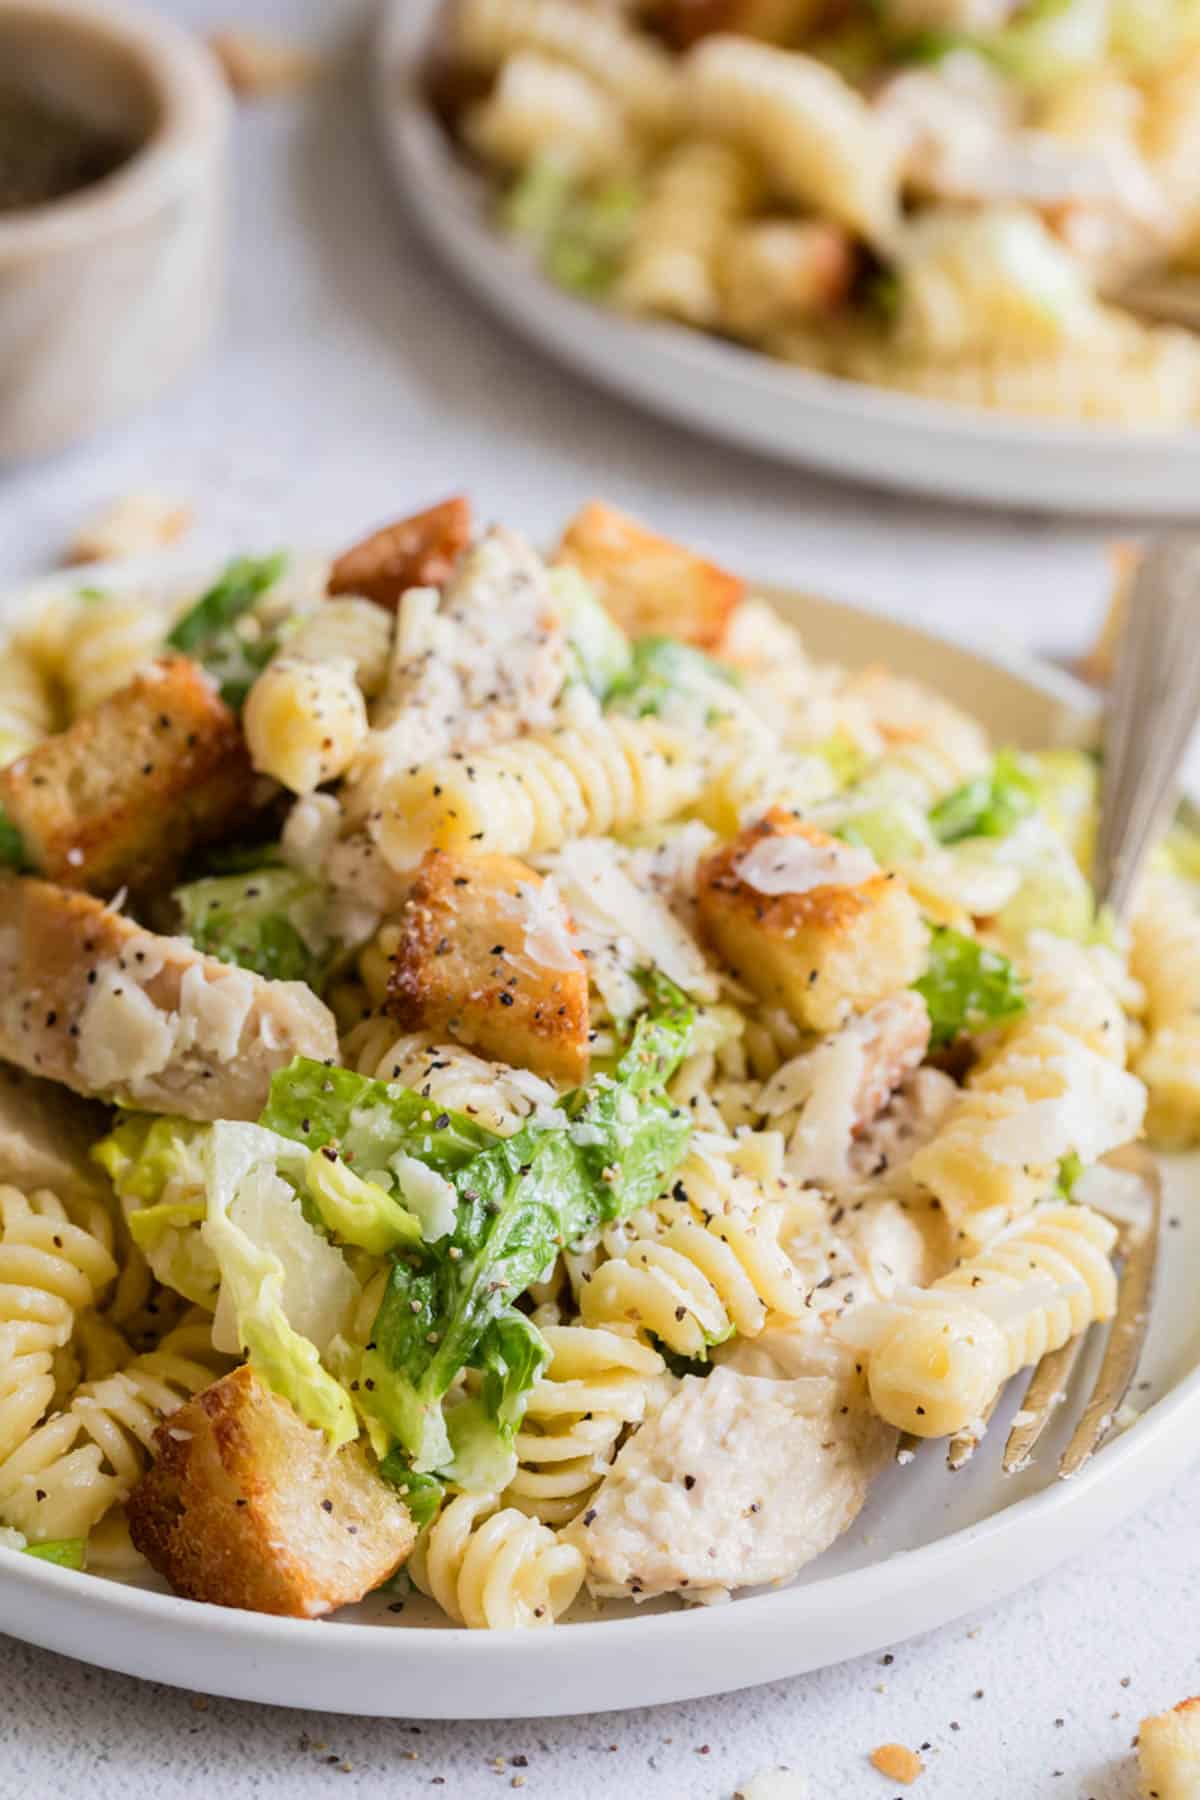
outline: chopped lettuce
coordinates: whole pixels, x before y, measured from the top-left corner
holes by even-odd
[[[198,1229],[206,1213],[206,1178],[201,1152],[210,1127],[192,1121],[134,1113],[124,1115],[109,1135],[94,1146],[91,1155],[110,1175],[132,1235],[157,1279],[189,1300],[210,1310],[215,1307],[220,1277],[215,1258]]]
[[[1020,821],[1036,809],[1038,798],[1037,783],[1013,752],[1002,751],[995,758],[991,769],[960,786],[935,806],[930,813],[930,823],[938,840],[944,844],[953,844],[969,837],[1006,837]]]
[[[268,1384],[286,1399],[306,1422],[324,1431],[336,1448],[358,1436],[354,1407],[344,1388],[321,1363],[320,1350],[339,1332],[360,1289],[338,1252],[316,1233],[277,1171],[280,1164],[298,1174],[306,1158],[290,1144],[256,1125],[220,1122],[212,1126],[203,1151],[207,1175],[208,1213],[202,1232],[219,1265],[223,1284],[213,1341],[227,1341],[221,1327],[223,1310],[231,1319],[235,1340]]]
[[[325,927],[326,891],[320,882],[291,868],[268,866],[241,873],[206,877],[175,889],[173,897],[180,910],[184,934],[203,952],[271,979],[303,981],[319,993],[331,965],[331,939]]]
[[[513,1304],[525,1288],[548,1273],[561,1247],[607,1220],[625,1216],[654,1197],[684,1152],[690,1129],[687,1116],[671,1106],[662,1089],[687,1048],[692,1013],[682,995],[659,976],[647,981],[651,1008],[639,1018],[628,1048],[611,1077],[600,1077],[562,1100],[569,1128],[531,1120],[513,1137],[498,1140],[452,1171],[460,1203],[450,1239],[396,1259],[362,1363],[360,1403],[386,1425],[420,1472],[444,1470],[454,1455],[441,1402],[464,1366],[483,1369],[483,1404],[502,1437],[509,1436],[519,1417],[523,1396],[540,1370],[546,1352],[539,1335]]]
[[[278,647],[278,633],[247,629],[253,609],[283,573],[288,558],[281,552],[262,558],[242,556],[231,561],[218,579],[177,622],[167,638],[168,645],[198,660],[218,682],[223,700],[234,709],[241,707],[252,683]]]
[[[494,1136],[464,1115],[443,1110],[417,1091],[299,1056],[273,1078],[267,1106],[259,1121],[266,1129],[316,1150],[330,1145],[339,1150],[361,1175],[389,1187],[396,1184],[391,1164],[398,1155],[411,1156],[441,1173],[449,1173],[496,1141]]]
[[[611,687],[606,704],[610,710],[635,717],[655,715],[680,728],[705,727],[733,709],[737,702],[735,672],[687,643],[663,636],[650,636],[633,641],[631,667]]]
[[[69,1538],[25,1544],[23,1554],[72,1570],[81,1570],[85,1567],[86,1553],[86,1540],[82,1538]]]
[[[628,637],[595,595],[590,585],[578,570],[566,565],[550,569],[549,578],[555,602],[564,617],[571,652],[578,677],[602,703],[618,683],[628,676],[633,666],[633,657]]]
[[[305,1166],[305,1187],[328,1230],[343,1242],[380,1257],[399,1247],[422,1241],[421,1221],[401,1204],[380,1184],[359,1175],[330,1148],[312,1151]]]
[[[501,202],[500,220],[503,230],[529,246],[550,278],[563,288],[591,297],[603,296],[616,278],[640,201],[638,190],[626,180],[614,179],[582,192],[563,160],[549,154],[535,159],[516,179]]]
[[[1077,1152],[1072,1151],[1060,1159],[1056,1184],[1057,1194],[1068,1201],[1072,1198],[1074,1189],[1085,1169],[1085,1165]]]
[[[837,828],[837,835],[849,844],[868,849],[881,865],[889,867],[919,858],[929,848],[928,835],[924,827],[924,820],[914,815],[912,808],[899,802],[892,806],[868,808],[859,812],[851,812]]]
[[[1027,1005],[1016,970],[1008,958],[947,926],[932,928],[929,962],[926,972],[913,986],[924,997],[931,1021],[931,1047],[940,1048],[952,1043],[961,1033],[981,1030],[989,1025],[1021,1016]]]
[[[413,1470],[403,1452],[393,1449],[382,1458],[378,1466],[378,1471],[382,1477],[395,1487],[406,1506],[418,1531],[423,1530],[436,1516],[441,1506],[445,1490],[443,1481],[434,1475]]]

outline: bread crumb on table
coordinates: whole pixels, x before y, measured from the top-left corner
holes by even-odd
[[[120,559],[150,552],[175,542],[189,530],[192,522],[191,508],[154,490],[133,490],[108,505],[77,530],[67,546],[65,561],[73,565]]]
[[[242,27],[226,27],[213,32],[208,39],[209,46],[221,67],[230,88],[238,97],[251,100],[293,93],[310,82],[316,75],[320,60],[308,47],[278,36]]]
[[[923,1773],[924,1765],[920,1757],[907,1747],[896,1743],[887,1743],[879,1746],[870,1753],[869,1760],[874,1768],[889,1779],[905,1785],[912,1783]]]

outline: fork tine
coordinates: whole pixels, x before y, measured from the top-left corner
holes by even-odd
[[[1120,1284],[1117,1309],[1095,1387],[1059,1465],[1059,1477],[1066,1480],[1079,1472],[1108,1436],[1137,1367],[1149,1322],[1156,1267],[1162,1205],[1161,1174],[1150,1155],[1137,1151],[1137,1171],[1142,1177],[1149,1202],[1147,1223],[1140,1230],[1122,1232],[1125,1261]]]
[[[967,1429],[952,1436],[948,1447],[946,1460],[949,1470],[957,1471],[964,1467],[973,1455],[984,1434],[981,1430],[977,1435],[972,1429]],[[1004,1390],[1002,1386],[981,1413],[978,1423],[986,1428],[998,1404]]]
[[[1047,1353],[1035,1368],[1019,1413],[1007,1439],[1002,1462],[1004,1474],[1017,1473],[1027,1465],[1055,1410],[1065,1397],[1069,1383],[1087,1334],[1082,1332],[1055,1351]]]

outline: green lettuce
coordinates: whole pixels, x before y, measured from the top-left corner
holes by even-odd
[[[12,822],[2,807],[0,807],[0,865],[20,871],[27,869],[31,866],[21,833]]]
[[[611,687],[606,704],[607,709],[633,717],[660,716],[681,727],[705,727],[731,709],[736,697],[737,678],[732,670],[692,646],[666,636],[650,636],[634,640],[630,668]]]
[[[325,926],[326,892],[322,883],[285,866],[265,866],[247,872],[205,877],[175,889],[173,897],[181,912],[183,933],[204,953],[272,979],[303,981],[319,993],[331,967],[333,948]]]
[[[82,1538],[72,1538],[45,1541],[25,1545],[23,1554],[72,1570],[81,1570],[85,1567],[86,1553],[86,1540]]]
[[[120,1200],[130,1231],[157,1279],[189,1300],[210,1310],[215,1306],[220,1277],[215,1259],[199,1228],[206,1214],[206,1177],[201,1153],[210,1128],[194,1121],[129,1112],[90,1152],[106,1171]]]
[[[978,1031],[989,1025],[1019,1017],[1027,1008],[1018,973],[1007,957],[948,927],[932,928],[928,970],[913,986],[924,997],[931,1021],[931,1047],[940,1048],[952,1043],[961,1033]]]
[[[948,795],[930,811],[930,823],[938,840],[944,844],[953,844],[968,838],[983,837],[998,838],[1008,836],[1020,821],[1035,811],[1038,803],[1037,783],[1013,752],[999,752],[989,771],[972,779]]]
[[[423,1235],[420,1221],[377,1182],[361,1177],[330,1148],[312,1151],[305,1166],[305,1190],[314,1203],[324,1225],[338,1240],[379,1257],[402,1246],[419,1243]]]
[[[457,1219],[450,1239],[395,1260],[362,1365],[361,1403],[387,1426],[419,1472],[444,1469],[453,1455],[442,1402],[463,1367],[483,1369],[483,1403],[501,1438],[508,1438],[520,1415],[523,1396],[539,1372],[546,1352],[538,1334],[513,1304],[530,1284],[546,1275],[563,1245],[650,1202],[686,1149],[690,1120],[669,1103],[663,1088],[687,1048],[692,1013],[682,995],[659,976],[647,982],[650,1007],[640,1018],[616,1070],[563,1098],[568,1127],[534,1120],[460,1165],[451,1176],[458,1195]]]
[[[508,234],[527,244],[551,279],[568,290],[590,297],[602,296],[616,279],[640,201],[639,191],[626,180],[614,179],[582,192],[569,168],[552,153],[536,158],[516,179],[502,200],[499,213],[501,226]]]
[[[363,1176],[389,1187],[400,1185],[390,1163],[398,1156],[412,1156],[441,1174],[451,1172],[495,1142],[495,1136],[464,1115],[438,1108],[429,1098],[402,1085],[370,1078],[299,1056],[274,1076],[260,1124],[270,1131],[314,1149],[334,1146]]]
[[[281,576],[287,563],[286,553],[280,552],[261,558],[241,556],[230,562],[217,580],[177,622],[168,636],[167,644],[200,662],[218,682],[222,698],[236,710],[242,705],[251,685],[278,647],[279,635],[271,632],[249,633],[239,625]]]
[[[628,637],[595,595],[590,585],[579,571],[568,565],[550,569],[549,578],[556,605],[564,617],[570,649],[578,677],[600,701],[604,702],[618,682],[628,676],[633,664],[633,657]]]

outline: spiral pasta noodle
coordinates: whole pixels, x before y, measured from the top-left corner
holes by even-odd
[[[876,1337],[868,1352],[868,1381],[872,1403],[885,1421],[920,1436],[942,1436],[963,1430],[980,1417],[1000,1387],[1013,1375],[1115,1311],[1117,1284],[1110,1258],[1117,1235],[1115,1226],[1085,1206],[1064,1204],[1041,1207],[925,1290],[911,1290],[901,1303],[884,1303],[875,1314]],[[851,1339],[858,1327],[848,1315],[843,1325]]]
[[[584,1559],[577,1548],[558,1539],[551,1529],[513,1507],[501,1507],[498,1495],[461,1495],[451,1501],[421,1537],[407,1566],[417,1588],[435,1600],[450,1618],[472,1629],[506,1629],[550,1626],[571,1605],[583,1581]]]
[[[520,50],[505,59],[489,99],[468,114],[463,130],[468,142],[486,159],[518,169],[547,156],[579,178],[601,174],[617,165],[629,150],[624,114],[616,99],[587,73],[533,50]]]
[[[574,66],[613,95],[642,129],[657,134],[670,130],[675,118],[678,84],[672,60],[659,46],[634,34],[614,11],[582,9],[566,0],[467,0],[454,11],[454,47],[466,61],[483,68],[496,68],[516,50],[532,50]]]
[[[706,772],[703,748],[655,720],[609,717],[588,729],[533,735],[485,750],[442,756],[400,774],[389,781],[373,828],[386,859],[398,870],[412,869],[430,847],[521,855],[555,849],[574,836],[613,833],[666,820],[694,802],[703,788]]]
[[[530,1392],[524,1421],[514,1443],[520,1467],[502,1497],[504,1503],[555,1527],[566,1523],[581,1510],[608,1466],[627,1427],[644,1419],[651,1387],[665,1368],[661,1355],[632,1336],[575,1325],[541,1325],[540,1329],[551,1351],[550,1362]]]
[[[0,1462],[18,1449],[55,1397],[64,1366],[54,1355],[69,1346],[79,1314],[94,1304],[118,1272],[109,1248],[111,1229],[101,1206],[88,1209],[86,1225],[75,1225],[58,1197],[42,1189],[28,1197],[6,1185],[0,1191]]]
[[[142,594],[102,595],[82,600],[64,637],[61,676],[72,718],[88,711],[127,685],[140,670],[162,653],[171,621],[165,610]]]
[[[736,1333],[752,1338],[762,1331],[771,1312],[790,1319],[801,1315],[806,1299],[780,1241],[781,1208],[762,1197],[752,1213],[736,1209],[699,1215],[685,1197],[660,1205],[652,1222],[630,1221],[634,1233],[621,1253],[603,1261],[583,1283],[580,1295],[580,1316],[588,1326],[631,1325],[653,1335],[675,1353],[694,1358],[705,1356],[708,1347]],[[693,1159],[680,1171],[678,1193],[705,1180]]]
[[[630,311],[662,314],[695,325],[715,325],[720,317],[721,301],[717,283],[717,259],[723,237],[730,227],[750,212],[758,186],[753,168],[738,151],[723,143],[691,139],[668,151],[651,174],[646,202],[638,214],[616,297]]]
[[[419,1035],[396,1033],[394,1022],[382,1017],[370,1017],[352,1030],[344,1040],[343,1053],[346,1064],[357,1072],[413,1089],[430,1100],[435,1107],[466,1114],[486,1129],[508,1137],[540,1106],[552,1106],[558,1096],[549,1084],[531,1072],[488,1061],[455,1044],[433,1044]]]
[[[66,1409],[44,1421],[0,1467],[0,1521],[22,1531],[31,1541],[86,1537],[112,1507],[123,1501],[152,1455],[154,1434],[161,1421],[185,1399],[211,1384],[228,1365],[228,1359],[216,1355],[211,1346],[211,1321],[204,1317],[181,1322],[155,1349],[137,1357],[112,1374],[81,1386]]]

